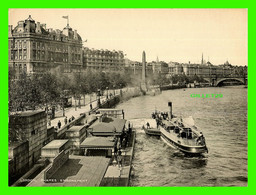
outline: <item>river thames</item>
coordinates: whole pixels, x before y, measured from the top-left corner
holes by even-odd
[[[248,175],[247,168],[247,89],[242,86],[234,86],[230,87],[210,88],[192,88],[164,91],[160,95],[152,96],[140,96],[120,104],[115,108],[120,109],[124,109],[126,119],[133,119],[133,123],[134,127],[138,127],[137,132],[133,165],[133,175],[131,181],[131,186],[247,186]],[[196,125],[204,134],[209,153],[201,157],[186,157],[180,152],[168,146],[159,138],[146,135],[141,129],[142,124],[140,118],[150,118],[152,113],[155,109],[159,111],[169,111],[168,105],[168,101],[173,102],[173,114],[179,116],[193,116]],[[191,94],[222,94],[222,97],[216,98],[205,98],[191,97]]]

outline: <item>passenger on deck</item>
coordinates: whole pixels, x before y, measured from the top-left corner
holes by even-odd
[[[67,123],[67,118],[66,116],[64,120],[66,126]]]
[[[61,127],[61,123],[59,119],[58,124],[58,129],[62,128]]]
[[[150,129],[150,125],[148,121],[146,124],[147,125],[147,129]]]

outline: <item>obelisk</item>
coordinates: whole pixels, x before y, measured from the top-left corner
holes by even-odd
[[[146,81],[146,56],[145,51],[143,51],[142,58],[142,83],[145,83]]]
[[[141,87],[142,91],[147,91],[146,84],[146,56],[145,51],[143,51],[142,58],[142,78]]]

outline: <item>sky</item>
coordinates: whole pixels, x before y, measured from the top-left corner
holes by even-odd
[[[9,25],[16,26],[18,21],[27,19],[30,14],[36,22],[45,23],[47,28],[59,29],[62,30],[67,24],[67,20],[61,17],[69,15],[69,23],[73,30],[76,29],[84,41],[83,46],[96,49],[120,50],[124,52],[126,58],[138,61],[142,61],[142,52],[146,51],[146,58],[148,62],[155,61],[158,57],[160,61],[170,62],[171,61],[183,63],[200,63],[203,54],[205,60],[210,62],[215,65],[222,64],[228,60],[233,65],[247,65],[248,57],[248,9],[9,9]]]

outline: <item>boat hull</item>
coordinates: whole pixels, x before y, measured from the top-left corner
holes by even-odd
[[[167,132],[162,132],[166,130],[161,130],[161,138],[165,143],[173,148],[177,149],[183,152],[183,153],[196,155],[209,152],[208,151],[206,145],[200,146],[192,146],[184,145],[180,143],[179,144],[179,140],[175,140],[170,137]]]
[[[150,129],[144,128],[144,130],[147,135],[160,136],[161,134],[160,130],[158,129]]]

